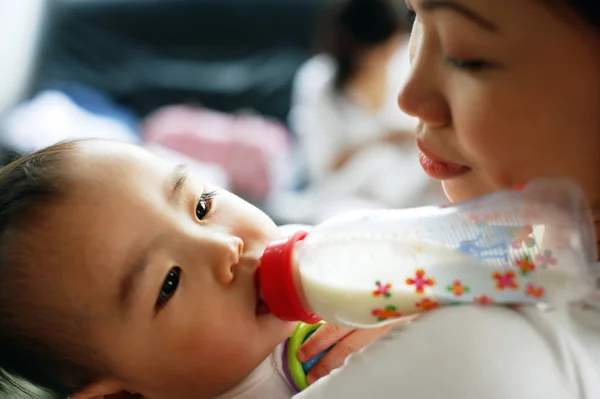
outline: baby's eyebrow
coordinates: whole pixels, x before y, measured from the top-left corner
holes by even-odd
[[[177,204],[180,202],[182,190],[188,177],[188,166],[185,164],[180,164],[175,167],[172,171],[170,180],[171,184],[171,191],[169,197],[169,201],[173,204]]]

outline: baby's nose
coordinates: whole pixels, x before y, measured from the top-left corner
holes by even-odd
[[[229,284],[235,276],[235,270],[240,260],[241,254],[243,253],[244,245],[243,240],[236,236],[215,233],[213,240],[213,245],[215,245],[216,255],[214,261],[216,276],[218,281],[223,284]]]

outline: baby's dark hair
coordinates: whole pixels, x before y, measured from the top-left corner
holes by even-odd
[[[53,267],[51,257],[39,250],[38,242],[44,239],[38,222],[45,208],[59,201],[65,196],[69,186],[68,177],[69,160],[75,155],[79,142],[73,141],[58,144],[23,157],[0,169],[0,397],[15,397],[9,393],[20,387],[17,379],[23,379],[52,393],[66,397],[96,379],[97,374],[83,365],[83,349],[74,344],[79,342],[75,331],[81,327],[62,323],[52,315],[41,311],[28,289],[28,278],[43,268]]]

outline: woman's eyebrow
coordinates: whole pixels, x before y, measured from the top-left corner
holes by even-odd
[[[425,12],[433,12],[439,10],[448,10],[453,11],[459,14],[475,23],[485,30],[494,33],[499,33],[500,31],[496,25],[481,16],[466,6],[452,0],[422,0],[419,7]]]

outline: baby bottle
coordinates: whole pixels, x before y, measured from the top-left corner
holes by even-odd
[[[301,231],[291,237],[269,245],[262,256],[259,274],[262,296],[270,311],[279,319],[314,324],[321,320],[350,327],[369,328],[392,322],[398,318],[434,309],[441,306],[465,304],[520,304],[542,306],[557,306],[581,299],[593,290],[598,275],[592,266],[597,258],[592,218],[582,193],[573,183],[564,180],[543,179],[456,205],[399,210],[382,210],[350,213],[330,220],[309,231]]]

